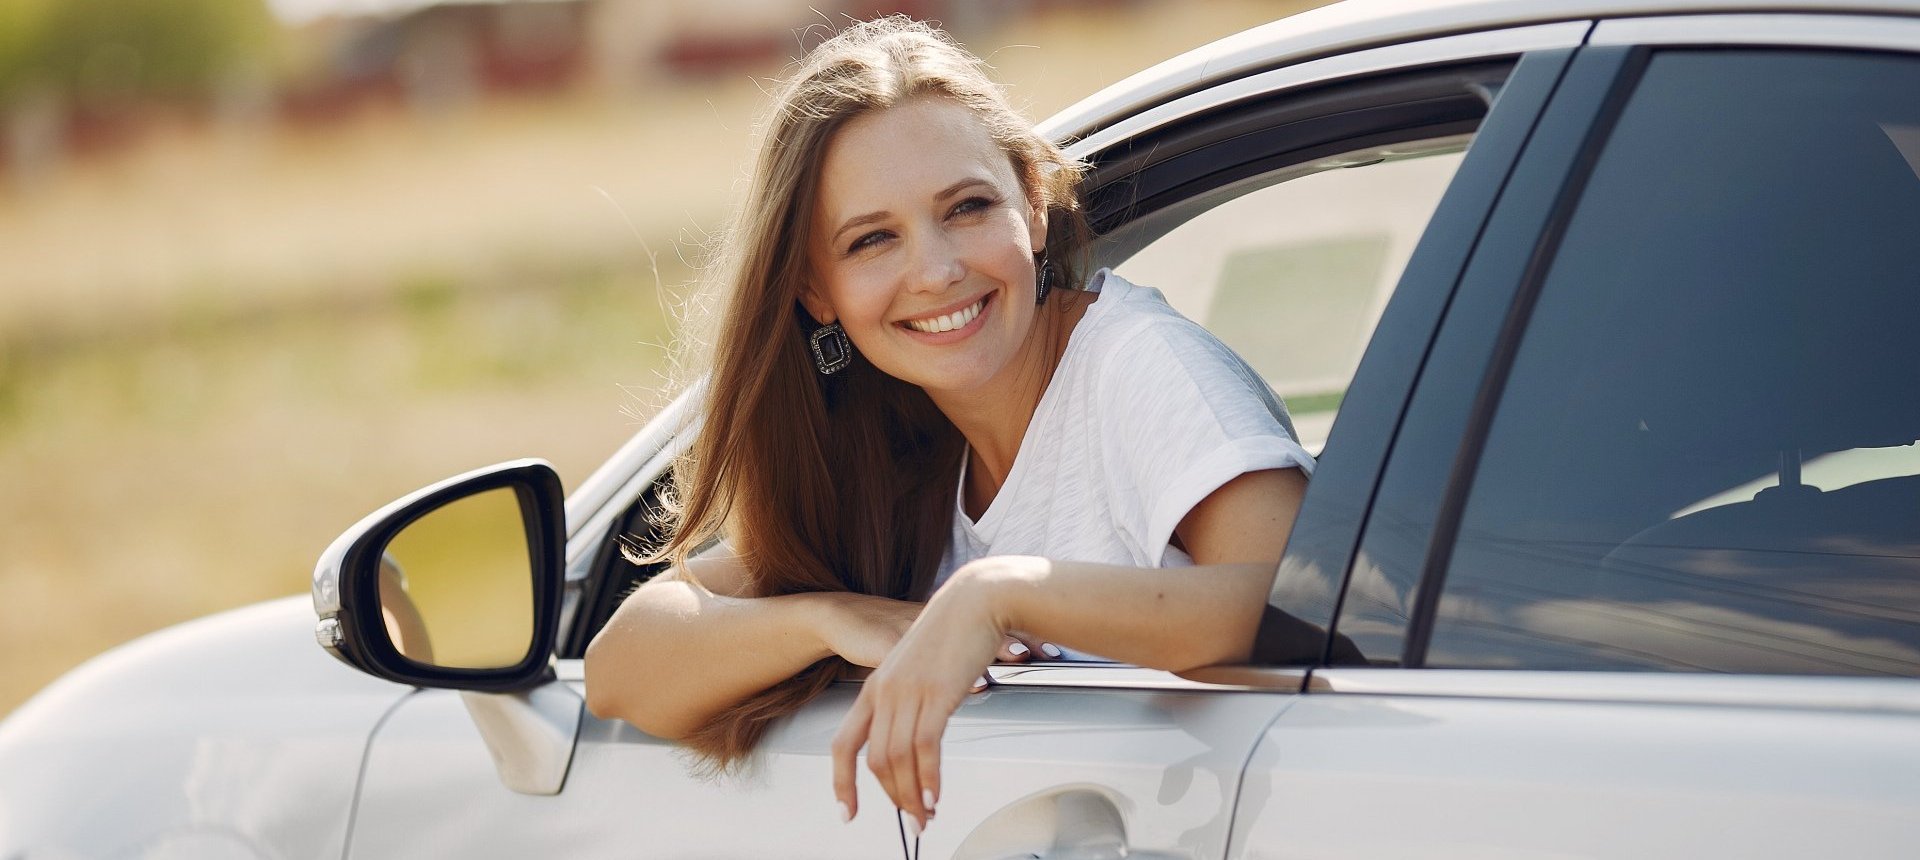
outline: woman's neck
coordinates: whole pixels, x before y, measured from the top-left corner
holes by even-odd
[[[929,392],[929,396],[966,439],[970,450],[966,486],[962,488],[967,513],[977,518],[991,503],[1010,472],[1028,428],[1061,359],[1073,329],[1098,294],[1063,290],[1056,292],[1038,318],[1021,350],[989,385],[969,391]]]

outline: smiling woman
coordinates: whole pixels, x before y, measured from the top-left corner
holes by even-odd
[[[721,767],[739,761],[769,726],[859,667],[872,669],[834,744],[834,788],[846,817],[855,815],[854,757],[866,747],[869,765],[916,831],[932,817],[939,798],[939,742],[947,720],[990,662],[1034,656],[1117,660],[1173,670],[1244,658],[1313,461],[1294,439],[1284,407],[1247,364],[1159,296],[1105,271],[1080,279],[1087,232],[1075,190],[1081,170],[1010,108],[979,62],[929,26],[892,17],[852,27],[813,50],[774,102],[746,202],[713,270],[722,296],[708,353],[694,358],[710,385],[698,438],[673,471],[678,485],[664,544],[651,550],[673,570],[639,588],[604,627],[586,653],[588,708],[684,743]]]

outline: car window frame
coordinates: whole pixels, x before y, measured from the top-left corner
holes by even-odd
[[[1755,14],[1633,18],[1599,22],[1587,44],[1574,52],[1563,82],[1540,117],[1538,129],[1515,163],[1513,181],[1494,206],[1482,242],[1475,246],[1414,391],[1398,433],[1369,516],[1391,518],[1406,532],[1395,537],[1372,527],[1363,532],[1354,560],[1413,580],[1414,591],[1398,663],[1372,670],[1404,676],[1406,670],[1483,674],[1508,670],[1428,669],[1425,660],[1456,539],[1482,452],[1535,301],[1557,254],[1559,241],[1614,127],[1652,57],[1663,51],[1726,48],[1770,48],[1785,51],[1855,51],[1920,57],[1920,21],[1883,16]],[[1544,670],[1513,670],[1536,678],[1569,673]],[[1334,630],[1350,620],[1344,599]],[[1353,678],[1343,669],[1329,677]]]

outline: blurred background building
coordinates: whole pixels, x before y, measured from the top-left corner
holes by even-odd
[[[1017,104],[1037,120],[1139,69],[1222,36],[1319,4],[1292,0],[0,0],[0,715],[81,660],[140,634],[228,607],[301,591],[319,551],[358,517],[408,490],[461,470],[526,455],[549,458],[571,488],[659,406],[679,302],[738,194],[764,89],[787,63],[846,20],[897,11],[937,20],[993,65]]]

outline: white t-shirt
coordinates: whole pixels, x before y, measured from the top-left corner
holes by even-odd
[[[957,497],[953,537],[939,569],[938,583],[967,561],[992,555],[1034,555],[1053,559],[1142,567],[1186,566],[1192,559],[1170,543],[1176,525],[1198,503],[1231,479],[1250,471],[1295,467],[1310,475],[1315,461],[1297,442],[1284,407],[1258,375],[1206,329],[1177,313],[1157,290],[1136,286],[1103,268],[1086,288],[1100,293],[1073,330],[1058,366],[1040,401],[1003,486],[978,522],[969,518]]]

